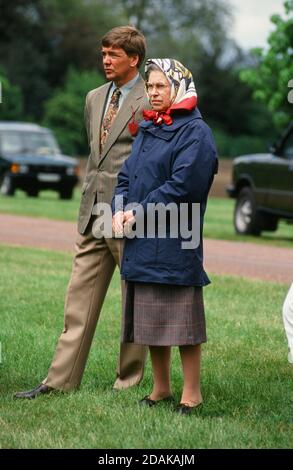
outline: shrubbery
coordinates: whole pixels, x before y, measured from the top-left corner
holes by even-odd
[[[0,68],[0,82],[2,90],[2,101],[0,104],[0,120],[24,120],[23,111],[23,99],[20,87],[12,84],[7,78],[4,70]]]
[[[265,138],[248,135],[232,135],[228,134],[224,131],[216,127],[212,127],[212,128],[218,151],[220,157],[227,158],[233,158],[240,155],[255,153],[267,152],[269,145],[274,142],[268,142]]]
[[[104,79],[99,73],[91,71],[86,71],[80,72],[72,68],[69,71],[63,88],[56,90],[52,98],[47,101],[45,105],[45,114],[43,122],[44,125],[53,129],[63,152],[72,155],[88,155],[88,146],[86,132],[84,124],[84,107],[86,95],[90,90],[96,88],[104,83]]]

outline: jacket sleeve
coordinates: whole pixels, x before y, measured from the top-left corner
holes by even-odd
[[[212,136],[208,128],[204,128],[192,126],[188,126],[181,135],[176,145],[171,176],[164,184],[150,192],[144,200],[140,202],[141,207],[138,211],[143,209],[146,214],[147,203],[162,203],[166,205],[171,202],[179,203],[188,202],[200,202],[204,201],[208,194],[217,166],[217,162],[216,151]]]
[[[113,214],[121,210],[123,211],[125,206],[127,205],[129,186],[129,158],[125,160],[125,161],[118,175],[118,181],[114,193],[112,200],[111,206]]]
[[[135,139],[132,147],[132,151],[129,157],[125,161],[118,175],[118,179],[117,184],[115,188],[114,193],[111,205],[113,215],[120,210],[124,210],[125,206],[128,204],[129,182],[131,173],[131,169],[135,166],[138,154],[138,150],[141,144],[142,135],[139,133]]]

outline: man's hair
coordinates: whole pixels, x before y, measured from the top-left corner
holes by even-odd
[[[128,56],[138,55],[139,58],[137,66],[139,68],[145,57],[146,49],[146,41],[144,36],[139,30],[132,26],[120,26],[112,29],[103,36],[101,41],[103,47],[118,47],[123,49]]]

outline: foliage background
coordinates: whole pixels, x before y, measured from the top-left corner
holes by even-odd
[[[288,122],[291,109],[286,101],[288,80],[293,77],[292,62],[292,11],[292,0],[285,2],[284,18],[274,15],[275,30],[268,39],[269,45],[265,51],[243,52],[229,35],[233,20],[229,0],[146,0],[62,0],[1,0],[0,35],[0,78],[3,90],[3,102],[0,108],[0,119],[31,121],[46,125],[54,129],[65,153],[87,156],[87,147],[83,124],[83,104],[87,92],[103,83],[104,78],[99,50],[101,37],[110,28],[123,24],[133,24],[142,30],[148,42],[147,57],[174,57],[189,67],[193,73],[199,97],[199,107],[205,119],[214,131],[220,155],[227,157],[241,153],[265,150],[279,132],[279,128]]]

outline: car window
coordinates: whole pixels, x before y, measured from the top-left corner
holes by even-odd
[[[40,155],[57,154],[61,152],[54,138],[51,134],[47,133],[32,133],[24,132],[23,137],[25,148],[31,153]]]
[[[4,154],[23,154],[46,155],[59,154],[61,153],[58,145],[53,135],[47,132],[32,132],[10,131],[1,131],[1,149]]]
[[[1,147],[3,154],[13,154],[22,153],[23,151],[23,142],[20,133],[16,132],[2,132],[1,135]]]
[[[285,158],[292,159],[293,161],[293,132],[291,132],[291,133],[287,139],[286,140],[282,149],[282,156],[287,157]]]

